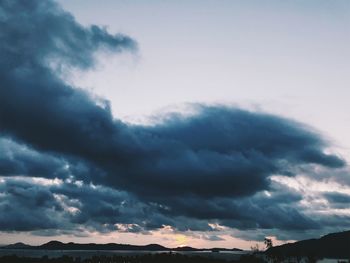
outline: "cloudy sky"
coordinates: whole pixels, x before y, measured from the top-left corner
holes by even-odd
[[[84,242],[108,242],[142,244],[157,243],[172,247],[187,245],[199,247],[236,247],[247,248],[269,236],[277,243],[313,237],[350,228],[350,122],[348,101],[350,97],[350,2],[345,0],[243,1],[113,1],[109,0],[9,1],[0,2],[0,243],[4,244],[19,241],[36,244],[52,240]]]

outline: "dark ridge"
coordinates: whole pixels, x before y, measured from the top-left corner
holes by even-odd
[[[181,251],[185,252],[206,251],[212,251],[216,252],[225,251],[243,251],[242,249],[234,248],[230,249],[226,248],[207,248],[209,249],[203,248],[195,248],[187,246],[183,246],[185,247],[179,247],[171,249],[173,251]]]
[[[6,256],[0,257],[0,263],[100,263],[104,262],[113,263],[118,263],[122,262],[127,263],[192,263],[264,263],[264,260],[260,258],[253,255],[244,255],[239,259],[235,261],[216,258],[200,256],[196,255],[189,256],[177,253],[162,253],[158,254],[150,254],[134,256],[120,256],[116,255],[112,256],[94,256],[87,259],[75,258],[67,256],[63,256],[58,258],[50,258],[46,256],[41,258],[19,257],[14,255],[12,256]]]
[[[3,249],[18,249],[49,250],[114,250],[137,251],[189,251],[187,252],[196,251],[213,251],[214,249],[217,251],[242,251],[241,249],[235,248],[232,249],[220,248],[200,249],[187,246],[186,247],[168,248],[158,244],[140,245],[120,244],[112,243],[104,244],[100,244],[90,243],[86,244],[72,243],[74,242],[65,243],[58,241],[50,241],[50,242],[43,244],[39,246],[32,246],[21,243],[18,243],[6,246],[0,247]]]
[[[312,239],[290,243],[268,249],[265,253],[269,255],[278,256],[285,256],[289,257],[302,256],[311,256],[319,258],[350,258],[350,231],[343,231],[345,232],[334,233],[326,235],[318,239]]]
[[[11,249],[24,249],[31,248],[32,246],[25,244],[21,242],[18,242],[18,243],[7,245],[2,247],[2,248]]]
[[[203,251],[206,249],[199,249],[187,246],[182,246],[184,247],[178,247],[171,249],[174,251],[183,251],[185,252],[190,251],[188,252],[193,251]]]
[[[70,242],[71,243],[64,243],[57,241],[51,241],[47,243],[40,246],[35,247],[31,247],[35,249],[56,250],[121,250],[138,251],[142,250],[151,251],[168,251],[169,249],[163,246],[156,244],[151,244],[143,246],[124,244],[109,243],[107,244],[96,244],[94,243],[82,244]]]

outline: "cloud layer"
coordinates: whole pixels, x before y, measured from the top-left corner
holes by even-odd
[[[303,171],[314,171],[313,167],[330,170],[346,167],[345,161],[336,155],[324,153],[329,145],[317,132],[298,122],[268,114],[221,106],[192,105],[193,115],[173,114],[154,125],[147,126],[127,124],[112,116],[108,100],[98,99],[85,91],[64,82],[64,73],[74,67],[85,69],[94,67],[96,51],[113,52],[135,51],[138,44],[131,38],[122,34],[112,35],[104,29],[94,25],[87,28],[77,23],[73,17],[51,1],[32,0],[28,1],[2,1],[0,5],[0,177],[0,231],[32,231],[43,234],[58,234],[65,230],[81,236],[88,230],[144,232],[169,226],[179,231],[191,230],[215,231],[209,222],[235,229],[278,229],[282,231],[298,231],[323,228],[324,219],[309,217],[300,204],[304,198],[301,193],[271,179],[275,175],[293,178]],[[345,203],[349,200],[348,196],[331,193],[324,197],[332,203]]]

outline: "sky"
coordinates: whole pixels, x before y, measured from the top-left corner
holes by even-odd
[[[331,232],[346,230],[350,228],[350,141],[349,92],[350,77],[350,2],[344,0],[274,1],[154,1],[32,0],[27,1],[4,1],[0,3],[0,173],[0,243],[5,244],[20,241],[36,245],[51,240],[104,243],[108,242],[141,244],[158,243],[171,247],[189,245],[197,247],[238,247],[246,249],[270,236],[275,244],[319,236]]]

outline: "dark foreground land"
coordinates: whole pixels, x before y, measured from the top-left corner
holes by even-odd
[[[175,253],[160,253],[158,254],[149,254],[129,256],[122,256],[118,255],[108,256],[94,256],[90,258],[85,258],[66,256],[51,258],[45,256],[40,258],[36,257],[22,257],[14,255],[4,256],[0,257],[0,263],[314,263],[319,262],[317,258],[311,256],[301,257],[270,256],[263,253],[250,254],[242,255],[238,260],[228,260],[202,256],[191,256]],[[330,262],[349,263],[350,260],[334,260]],[[329,261],[321,261],[325,263]]]
[[[96,256],[87,259],[75,258],[67,256],[63,256],[58,258],[51,258],[45,257],[39,258],[19,257],[14,255],[12,256],[6,256],[0,257],[0,263],[159,263],[225,263],[262,263],[266,261],[251,255],[244,255],[237,261],[228,261],[221,259],[217,259],[205,257],[197,256],[191,256],[183,255],[175,253],[161,253],[159,254],[152,254],[132,256]]]
[[[294,243],[286,244],[280,246],[272,247],[266,251],[266,254],[271,256],[278,257],[284,256],[286,257],[297,256],[299,257],[309,255],[318,258],[341,258],[350,259],[350,231],[343,231],[345,232],[332,233],[324,236],[318,239],[312,239],[300,241]]]

